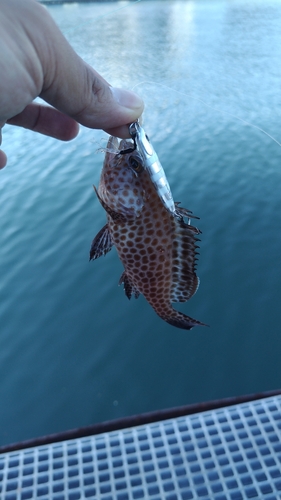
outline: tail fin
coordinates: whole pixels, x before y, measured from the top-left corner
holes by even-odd
[[[186,315],[170,307],[168,312],[166,310],[164,315],[161,311],[160,315],[158,311],[156,311],[159,316],[168,323],[173,326],[183,329],[187,330],[191,330],[194,326],[209,326],[205,324]]]

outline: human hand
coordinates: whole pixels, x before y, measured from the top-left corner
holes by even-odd
[[[136,120],[143,112],[143,102],[136,94],[120,89],[113,88],[91,67],[78,56],[66,40],[45,8],[35,0],[0,0],[0,37],[2,41],[0,63],[0,145],[1,143],[1,129],[5,123],[20,126],[62,140],[72,140],[78,133],[79,123],[88,127],[102,129],[111,134],[123,138],[129,137],[127,124]],[[7,159],[5,153],[0,150],[0,169],[5,166]],[[53,107],[41,105],[32,101],[39,96]]]

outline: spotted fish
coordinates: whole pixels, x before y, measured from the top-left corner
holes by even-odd
[[[110,251],[113,245],[116,247],[120,260],[125,268],[119,282],[124,284],[125,295],[130,299],[133,295],[137,298],[141,292],[154,310],[163,320],[176,327],[189,330],[194,326],[204,324],[176,310],[171,306],[171,302],[184,302],[193,296],[199,286],[199,279],[195,273],[198,235],[201,231],[183,220],[185,216],[190,221],[191,211],[180,207],[176,202],[177,216],[170,213],[164,206],[155,189],[148,171],[144,168],[143,161],[138,151],[131,148],[131,142],[110,137],[108,142],[98,190],[95,188],[99,201],[107,213],[107,223],[94,238],[90,251],[90,260],[96,259]],[[119,154],[123,151],[129,150],[128,154]]]

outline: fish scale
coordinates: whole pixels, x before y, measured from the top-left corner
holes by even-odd
[[[183,216],[190,215],[188,210],[181,208],[177,205],[177,217],[168,211],[163,204],[156,191],[149,174],[145,169],[141,159],[137,152],[130,150],[130,142],[110,137],[109,139],[97,195],[101,204],[107,213],[107,223],[94,239],[90,250],[90,259],[94,260],[101,255],[105,255],[114,245],[125,270],[119,280],[124,284],[125,293],[129,299],[133,294],[137,298],[141,292],[146,299],[160,317],[171,325],[188,330],[195,326],[204,324],[172,308],[171,302],[186,302],[198,289],[199,280],[195,272],[198,235],[200,231],[195,227],[184,222]],[[117,154],[125,148],[131,151],[126,154]]]

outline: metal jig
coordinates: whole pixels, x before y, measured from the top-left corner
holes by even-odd
[[[129,127],[129,131],[134,143],[134,148],[129,148],[128,150],[124,150],[119,153],[123,154],[132,152],[137,149],[144,163],[144,167],[148,172],[151,178],[153,184],[163,204],[167,210],[175,216],[179,218],[172,195],[170,187],[163,168],[155,151],[144,130],[137,121],[132,123]]]

